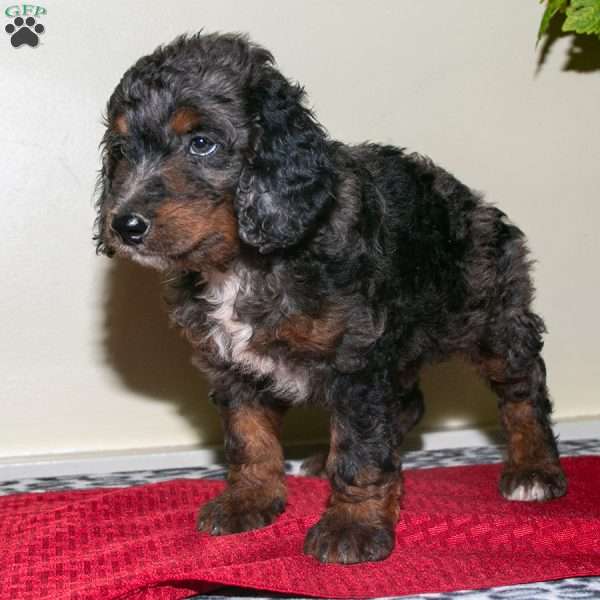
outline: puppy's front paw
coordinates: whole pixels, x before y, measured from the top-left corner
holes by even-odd
[[[320,521],[309,530],[304,545],[304,553],[313,556],[322,563],[337,563],[348,564],[382,560],[389,556],[394,547],[395,536],[393,527],[388,526],[354,522],[340,516],[334,512],[327,511],[323,516]]]
[[[218,497],[202,506],[197,521],[197,529],[213,535],[224,535],[238,533],[260,528],[271,524],[278,515],[282,513],[285,507],[285,497],[281,496],[271,497],[266,497],[258,491],[251,491],[237,492],[231,489],[225,491]]]
[[[514,501],[544,501],[563,496],[567,489],[567,480],[560,466],[556,465],[525,468],[506,467],[500,479],[500,489],[502,494],[506,499]]]

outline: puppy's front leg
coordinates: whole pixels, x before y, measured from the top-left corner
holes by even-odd
[[[362,382],[345,378],[337,381],[332,390],[332,405],[331,444],[326,468],[332,488],[329,506],[319,522],[309,530],[303,550],[322,562],[351,563],[382,560],[393,551],[395,536],[394,529],[398,518],[401,480],[398,446],[397,410],[400,403],[394,401],[387,376],[374,381]]]
[[[250,404],[222,404],[221,411],[225,434],[225,452],[229,467],[228,486],[222,494],[202,507],[197,521],[198,529],[216,535],[231,534],[263,527],[271,523],[284,509],[286,501],[283,455],[279,440],[279,436],[283,411],[257,402]]]

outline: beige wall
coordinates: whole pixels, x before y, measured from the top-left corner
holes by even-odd
[[[294,1],[78,1],[46,1],[45,33],[41,47],[13,49],[6,38],[0,40],[1,181],[0,260],[3,287],[0,297],[0,456],[216,442],[221,434],[201,379],[188,364],[188,348],[168,326],[159,304],[157,276],[134,266],[96,257],[91,240],[92,200],[104,103],[122,73],[137,57],[182,32],[200,29],[246,31],[274,52],[284,73],[305,83],[320,119],[334,136],[353,143],[367,139],[397,144],[426,153],[503,207],[528,233],[537,260],[538,307],[549,323],[546,353],[557,418],[600,414],[597,398],[600,357],[596,311],[600,300],[598,258],[600,123],[600,81],[597,74],[564,72],[566,41],[558,41],[538,75],[534,44],[541,8],[536,0],[484,2],[480,0]],[[430,411],[427,427],[451,427],[488,422],[494,415],[493,401],[467,367],[456,363],[429,371],[425,379]],[[324,422],[310,413],[297,416],[287,435],[296,439],[323,434]]]

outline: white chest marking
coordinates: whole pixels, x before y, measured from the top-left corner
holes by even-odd
[[[239,320],[235,313],[235,301],[241,290],[241,280],[238,274],[230,272],[213,283],[203,295],[204,299],[215,307],[208,314],[211,325],[209,335],[214,340],[223,359],[231,361],[247,373],[262,376],[269,376],[273,382],[271,391],[284,399],[294,402],[301,402],[307,399],[309,392],[308,372],[305,368],[290,366],[267,355],[258,353],[248,348],[253,334],[252,326]]]

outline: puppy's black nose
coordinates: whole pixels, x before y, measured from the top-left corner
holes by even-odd
[[[113,218],[111,226],[113,230],[119,235],[125,244],[130,245],[140,244],[148,230],[149,224],[143,217],[137,214],[126,214]]]

